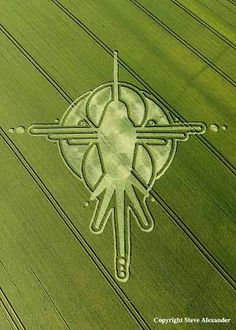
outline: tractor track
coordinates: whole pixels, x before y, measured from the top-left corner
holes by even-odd
[[[139,2],[136,0],[128,0],[132,3],[145,14],[156,23],[185,47],[204,62],[204,63],[210,67],[218,74],[230,84],[235,87],[236,87],[236,81],[225,72],[218,66],[203,54],[200,52],[188,42],[169,27],[161,20],[148,9]]]
[[[236,50],[236,45],[222,34],[205,21],[177,0],[170,0],[171,2],[182,10],[191,17],[202,25],[207,29],[214,34],[224,42],[232,48]]]

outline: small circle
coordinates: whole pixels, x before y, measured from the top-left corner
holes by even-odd
[[[123,272],[120,272],[120,277],[123,278],[125,277],[125,272],[121,271]]]
[[[220,127],[216,124],[212,124],[210,127],[210,130],[213,132],[218,132],[219,128]]]
[[[25,128],[22,126],[20,126],[16,128],[16,133],[19,134],[23,134],[25,132]]]
[[[125,265],[126,261],[125,258],[120,258],[119,261],[120,265]]]
[[[156,125],[156,121],[154,120],[150,120],[149,119],[148,124],[152,126]]]
[[[10,128],[9,131],[10,133],[14,133],[14,128]]]
[[[226,131],[228,127],[226,125],[222,125],[221,128],[223,131]]]
[[[54,122],[59,123],[60,120],[58,118],[54,120]]]
[[[88,207],[90,204],[87,200],[84,204],[85,207]]]
[[[80,120],[82,121],[78,122],[78,125],[84,127],[87,125],[85,120]]]
[[[151,199],[151,202],[155,202],[155,198],[153,196]]]

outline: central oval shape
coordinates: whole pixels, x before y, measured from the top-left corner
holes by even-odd
[[[130,176],[133,162],[136,139],[136,130],[128,115],[128,108],[124,102],[116,101],[109,102],[104,110],[104,115],[100,127],[98,131],[99,135],[100,148],[102,156],[103,164],[106,173],[114,180],[122,181],[126,179]]]

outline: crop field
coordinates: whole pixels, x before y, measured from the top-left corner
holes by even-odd
[[[236,329],[235,279],[236,275],[236,147],[236,2],[232,0],[47,0],[0,0],[0,217],[0,330],[15,329],[23,330],[96,329],[122,330],[143,329]],[[44,137],[35,137],[27,130],[34,124],[50,124],[53,128],[61,121],[67,108],[82,95],[108,82],[113,82],[113,55],[118,49],[119,80],[130,84],[153,98],[156,104],[177,123],[203,122],[207,132],[190,136],[188,142],[179,142],[172,164],[160,179],[154,181],[145,202],[155,225],[151,232],[143,232],[131,216],[130,237],[130,253],[128,243],[129,229],[125,248],[131,256],[129,280],[122,282],[115,274],[114,250],[119,252],[119,242],[114,245],[115,228],[112,224],[110,213],[104,232],[96,236],[89,227],[98,203],[84,184],[65,165],[56,143],[51,143]],[[230,319],[229,324],[215,323],[157,323],[157,319],[183,318],[200,319],[204,318],[219,319]],[[90,173],[98,171],[94,161]]]

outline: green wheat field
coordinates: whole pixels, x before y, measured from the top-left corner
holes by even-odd
[[[236,183],[236,148],[236,111],[236,0],[0,0],[0,135],[0,329],[51,330],[70,329],[77,330],[189,329],[236,329]],[[155,227],[151,233],[142,233],[134,221],[131,225],[132,260],[129,280],[125,283],[118,282],[114,275],[114,248],[112,222],[108,224],[102,235],[93,235],[89,227],[96,203],[85,204],[90,198],[90,192],[66,167],[55,144],[49,142],[44,138],[34,138],[27,133],[27,128],[34,123],[52,123],[61,118],[70,104],[82,94],[112,80],[113,66],[113,52],[119,50],[120,80],[128,82],[153,95],[160,106],[184,121],[200,121],[206,124],[207,130],[203,136],[193,136],[185,143],[181,143],[169,170],[155,183],[147,203],[155,221]],[[230,323],[157,323],[158,319],[182,318],[201,319],[206,317],[213,319],[228,318]]]

